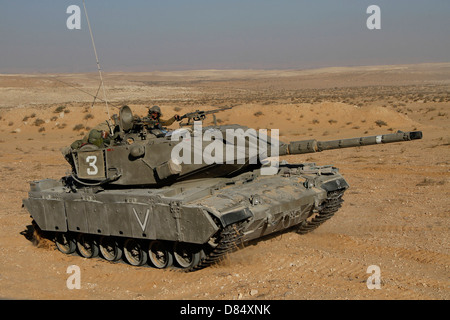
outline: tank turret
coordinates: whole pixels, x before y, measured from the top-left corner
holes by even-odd
[[[279,141],[277,135],[268,134],[266,130],[256,130],[238,125],[208,126],[202,128],[202,122],[208,114],[214,114],[226,109],[190,112],[178,118],[179,120],[188,119],[187,123],[180,123],[181,129],[169,131],[163,127],[154,125],[151,119],[134,116],[129,106],[123,106],[118,116],[113,116],[114,122],[110,138],[99,144],[97,139],[67,151],[66,156],[73,169],[71,177],[77,184],[90,186],[97,185],[104,187],[113,186],[143,186],[156,187],[170,184],[180,180],[220,177],[231,177],[246,171],[250,171],[261,167],[267,157],[318,152],[327,150],[408,141],[423,138],[420,131],[395,133],[382,135],[327,141],[305,140],[286,143]],[[94,136],[91,132],[90,136],[102,137],[100,133]]]

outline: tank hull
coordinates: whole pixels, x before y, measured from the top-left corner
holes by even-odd
[[[68,235],[75,239],[82,234],[94,239],[106,238],[117,239],[121,242],[131,239],[147,245],[156,241],[163,243],[170,248],[182,244],[201,253],[196,262],[188,265],[186,269],[193,270],[213,263],[240,244],[276,232],[296,228],[301,234],[309,228],[314,229],[309,221],[323,209],[332,193],[338,191],[342,193],[349,186],[335,167],[310,164],[289,165],[281,164],[276,175],[261,175],[259,169],[231,178],[220,178],[200,179],[181,182],[161,188],[107,189],[85,187],[72,191],[63,180],[59,181],[47,179],[31,183],[29,197],[22,202],[39,229],[55,237],[59,235]],[[223,249],[224,234],[233,241]],[[217,248],[221,248],[219,258],[210,259]]]

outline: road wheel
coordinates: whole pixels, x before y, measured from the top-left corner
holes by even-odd
[[[89,235],[83,234],[79,234],[77,238],[77,248],[80,255],[85,258],[92,258],[98,256],[99,252],[99,248],[96,240],[95,237]]]
[[[198,246],[182,243],[176,242],[174,246],[173,252],[174,254],[174,258],[178,266],[184,269],[189,269],[194,267],[200,262],[201,254],[201,250]]]
[[[147,254],[146,250],[144,250],[142,245],[139,241],[130,238],[125,241],[124,246],[124,255],[128,263],[135,266],[140,266],[146,263],[147,261]]]
[[[103,236],[100,240],[99,246],[100,252],[103,258],[109,261],[116,261],[121,259],[123,252],[122,248],[119,245],[116,239],[107,236]]]
[[[161,269],[169,267],[173,264],[173,255],[171,251],[167,247],[165,243],[156,240],[149,243],[148,255],[151,265],[156,268]]]
[[[75,239],[69,234],[68,233],[58,232],[55,237],[55,244],[59,251],[65,254],[69,254],[74,253],[77,247]]]

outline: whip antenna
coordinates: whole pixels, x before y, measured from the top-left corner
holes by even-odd
[[[95,45],[94,39],[90,23],[88,16],[86,7],[85,2],[85,0],[83,0],[83,5],[88,26],[94,50],[96,61],[101,83],[100,84],[100,85],[103,89],[104,100],[106,104],[106,107],[109,120],[111,120],[110,114],[109,111],[108,103],[106,95],[106,92],[103,79],[100,65],[97,52]],[[97,93],[98,95],[98,90]]]

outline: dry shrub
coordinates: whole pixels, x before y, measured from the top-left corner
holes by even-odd
[[[443,185],[447,182],[444,180],[437,181],[432,179],[426,178],[425,177],[422,181],[415,185],[418,186],[428,186],[439,185]]]
[[[387,126],[387,123],[385,121],[381,120],[377,120],[376,119],[375,124],[380,127],[384,126]]]
[[[35,126],[40,126],[44,124],[45,122],[45,121],[39,118],[37,118],[34,123]]]
[[[82,124],[78,124],[74,126],[73,129],[75,131],[79,131],[83,129],[84,129],[84,125]]]
[[[66,107],[67,106],[58,106],[54,111],[54,113],[59,113],[65,111]]]

